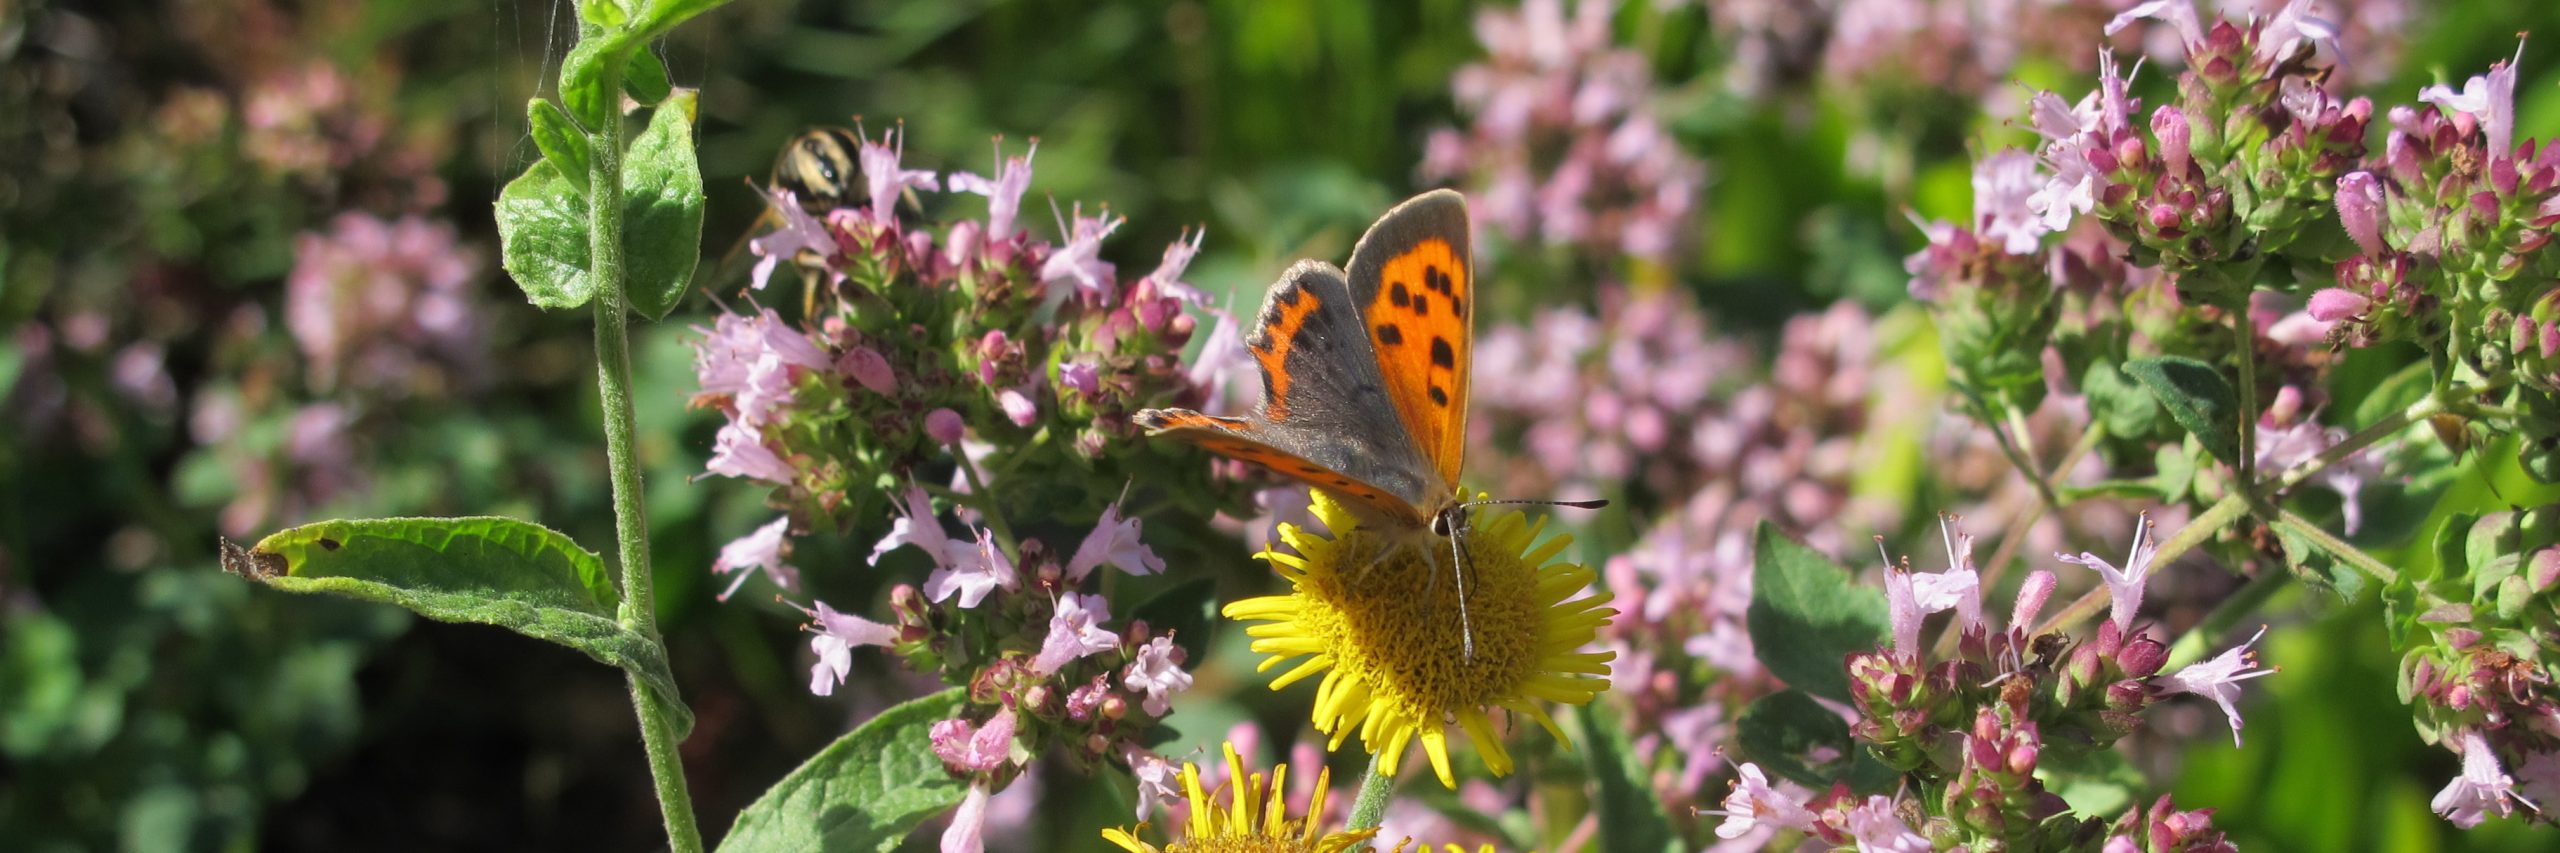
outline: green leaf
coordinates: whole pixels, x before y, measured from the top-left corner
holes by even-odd
[[[2278,519],[2271,523],[2285,554],[2289,569],[2308,586],[2332,592],[2345,602],[2353,603],[2368,585],[2364,575],[2321,546],[2317,539],[2307,535],[2292,521]]]
[[[2355,408],[2353,424],[2360,427],[2379,423],[2385,419],[2405,411],[2419,402],[2432,390],[2433,366],[2423,360],[2419,360],[2398,371],[2372,388]]]
[[[1736,724],[1736,744],[1744,758],[1777,775],[1815,789],[1827,789],[1836,781],[1847,781],[1854,790],[1875,791],[1890,788],[1898,775],[1854,742],[1846,722],[1802,690],[1787,689],[1761,697],[1746,708]],[[1827,761],[1814,761],[1816,754],[1832,756]]]
[[[639,29],[652,38],[663,35],[685,21],[693,17],[725,5],[730,0],[651,0],[641,14]]]
[[[718,849],[734,851],[799,850],[891,850],[920,822],[957,804],[966,793],[966,782],[951,775],[931,749],[928,731],[934,723],[951,718],[965,702],[964,690],[954,688],[889,708],[822,750],[769,789],[739,815]]]
[[[591,257],[588,209],[583,195],[550,159],[538,161],[503,189],[494,211],[502,242],[502,265],[534,305],[550,311],[579,308],[592,298],[596,282],[589,272]]]
[[[607,31],[618,30],[628,23],[628,13],[621,0],[581,0],[576,4],[581,20]]]
[[[1880,591],[1858,585],[1850,572],[1763,520],[1755,533],[1754,590],[1746,614],[1746,624],[1761,662],[1786,683],[1814,695],[1846,702],[1850,697],[1844,658],[1853,653],[1873,650],[1885,642],[1890,631],[1886,603]]]
[[[2112,361],[2101,360],[2092,363],[2084,373],[2080,385],[2090,404],[2090,408],[2108,435],[2126,438],[2139,438],[2153,435],[2161,411],[2160,404],[2139,384],[2130,378]]]
[[[585,127],[598,127],[619,117],[619,88],[607,84],[608,73],[617,79],[634,42],[621,33],[588,37],[578,42],[563,60],[560,82],[560,97],[572,115]]]
[[[2202,361],[2180,356],[2165,356],[2127,361],[2122,369],[2149,390],[2179,425],[2198,437],[2204,447],[2227,464],[2237,464],[2239,453],[2237,446],[2239,407],[2234,389],[2218,371]]]
[[[1606,850],[1647,850],[1678,851],[1685,850],[1660,798],[1654,795],[1649,771],[1632,747],[1625,722],[1603,703],[1588,707],[1577,716],[1591,752],[1590,768],[1597,781],[1598,848]]]
[[[2110,749],[2083,750],[2045,749],[2039,756],[2036,776],[2081,815],[2116,815],[2132,805],[2148,788],[2147,778],[2119,753]]]
[[[661,645],[653,638],[625,629],[616,619],[619,596],[600,557],[560,533],[530,522],[496,517],[335,520],[300,526],[272,534],[246,550],[225,541],[221,560],[227,570],[286,592],[332,594],[397,605],[434,620],[494,625],[573,648],[604,664],[623,668],[648,687],[675,719],[679,735],[691,730],[692,716],[682,703]]]
[[[690,92],[672,96],[655,110],[648,128],[632,143],[622,164],[626,265],[626,291],[633,309],[651,321],[664,317],[686,293],[699,258],[705,196],[693,142],[692,119],[697,96]]]
[[[644,49],[633,52],[624,66],[623,92],[642,105],[655,106],[668,97],[673,89],[666,68],[655,52]]]
[[[543,159],[562,172],[568,186],[582,197],[586,191],[586,177],[591,170],[590,151],[587,136],[563,110],[547,99],[533,98],[528,104],[528,119],[531,134]]]

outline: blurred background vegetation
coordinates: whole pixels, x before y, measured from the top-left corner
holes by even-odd
[[[214,544],[323,516],[496,513],[539,519],[592,544],[611,535],[583,315],[547,316],[524,306],[496,269],[489,201],[534,156],[520,106],[554,74],[571,25],[566,3],[210,0],[164,4],[0,0],[0,447],[0,847],[23,850],[652,848],[663,841],[619,675],[568,652],[485,628],[418,623],[392,608],[286,598],[220,574]],[[990,137],[1039,138],[1036,191],[1060,204],[1107,202],[1130,221],[1105,249],[1125,269],[1144,269],[1184,227],[1207,225],[1207,249],[1191,277],[1246,309],[1291,258],[1342,258],[1360,226],[1415,189],[1432,129],[1462,125],[1451,76],[1484,56],[1473,5],[1454,2],[750,2],[715,13],[660,48],[677,84],[702,88],[701,161],[713,195],[705,249],[715,258],[752,227],[761,182],[781,141],[811,124],[906,122],[912,167],[990,171]],[[2026,90],[1997,83],[2005,97],[1824,81],[1817,67],[1742,86],[1728,20],[1694,4],[1628,2],[1612,31],[1646,58],[1663,129],[1707,169],[1695,216],[1672,257],[1611,265],[1609,275],[1686,289],[1736,338],[1766,353],[1786,318],[1845,299],[1905,321],[1901,257],[1923,242],[1903,213],[1963,217],[1971,155],[2024,134],[1985,104],[2022,104]],[[805,638],[779,605],[715,604],[708,568],[719,545],[764,517],[752,490],[696,482],[716,419],[689,410],[688,326],[712,310],[703,299],[639,333],[640,402],[663,624],[700,727],[684,749],[705,827],[715,833],[766,785],[874,708],[805,694]],[[2220,746],[2212,726],[2162,772],[2245,846],[2272,849],[2491,849],[2550,840],[2509,825],[2460,834],[2425,809],[2454,759],[2417,741],[2391,692],[2392,660],[2370,613],[2346,611],[2279,639],[2244,751]],[[2518,31],[2560,32],[2560,12],[2542,3],[2415,3],[2386,69],[2360,88],[2403,103],[2424,83],[2462,79],[2513,53]],[[1253,715],[1280,724],[1229,631],[1179,724],[1194,741]],[[1495,286],[1513,309],[1589,300],[1591,266],[1526,249]],[[1051,786],[1029,837],[1097,844],[1094,828],[1127,821],[1110,786]],[[2560,63],[2529,43],[2518,93],[2523,135],[2560,134]],[[797,561],[821,588],[869,589],[853,568],[870,538],[806,542]],[[2093,29],[2076,64],[2027,58],[2013,72],[2031,85],[2083,91]],[[1910,529],[1858,530],[1917,544],[1933,492],[1907,483],[1884,494]],[[1241,544],[1176,559],[1175,570],[1258,577]],[[1633,538],[1633,521],[1592,531],[1587,553],[1604,556]],[[333,282],[395,282],[389,303],[347,298]]]

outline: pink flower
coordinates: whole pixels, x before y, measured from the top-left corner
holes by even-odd
[[[861,169],[866,177],[871,198],[870,217],[875,224],[888,225],[894,221],[895,205],[900,195],[910,186],[930,190],[939,189],[935,173],[929,170],[903,170],[900,165],[903,153],[903,139],[898,126],[885,131],[880,143],[873,143],[866,138],[860,146],[858,157]]]
[[[1885,569],[1884,581],[1889,610],[1889,618],[1894,652],[1906,655],[1917,655],[1919,648],[1919,634],[1922,621],[1927,614],[1920,606],[1909,571],[1888,564]]]
[[[1027,427],[1037,421],[1039,413],[1037,404],[1020,389],[1006,388],[996,392],[996,399],[999,407],[1009,419],[1018,426]]]
[[[2184,44],[2192,48],[2205,42],[2205,32],[2191,0],[2147,0],[2120,13],[2106,24],[2103,31],[2105,35],[2114,35],[2137,20],[2147,18],[2167,22],[2174,26]]]
[[[1133,575],[1146,576],[1164,571],[1165,563],[1139,540],[1141,520],[1133,517],[1124,519],[1119,514],[1119,505],[1115,503],[1106,507],[1092,532],[1083,541],[1065,568],[1066,577],[1072,582],[1080,582],[1095,568],[1102,565],[1113,565]]]
[[[1198,288],[1180,280],[1188,265],[1201,248],[1206,232],[1205,227],[1195,232],[1186,229],[1183,238],[1179,238],[1167,246],[1158,267],[1145,278],[1160,296],[1175,297],[1202,306],[1210,304],[1210,297]]]
[[[1139,648],[1135,658],[1123,674],[1123,685],[1132,690],[1142,691],[1146,697],[1141,707],[1149,714],[1159,717],[1169,713],[1169,696],[1189,689],[1194,678],[1183,670],[1177,658],[1182,654],[1169,635],[1160,635]]]
[[[717,595],[717,600],[726,601],[753,573],[747,569],[762,568],[785,590],[797,589],[798,570],[784,562],[783,556],[789,519],[784,516],[724,546],[712,568],[716,575],[737,571],[737,577],[726,590]]]
[[[818,658],[812,670],[810,690],[816,696],[828,696],[836,686],[842,684],[850,669],[852,648],[859,646],[889,647],[896,642],[898,632],[895,627],[834,611],[824,602],[817,602],[812,613],[816,635],[811,639],[811,648]]]
[[[2520,62],[2522,46],[2520,42],[2515,61],[2494,63],[2487,75],[2470,77],[2459,94],[2441,83],[2421,89],[2419,100],[2468,114],[2479,120],[2486,135],[2487,153],[2493,160],[2511,158],[2514,150],[2511,146],[2514,117],[2513,95],[2516,78],[2515,63]]]
[[[1929,840],[1915,831],[1896,814],[1894,799],[1879,795],[1872,795],[1864,803],[1845,812],[1843,816],[1844,827],[1854,840],[1860,853],[1926,853],[1934,849]]]
[[[955,772],[983,772],[997,769],[1010,761],[1017,719],[1012,707],[1005,707],[982,726],[974,726],[964,719],[943,720],[934,724],[928,732],[933,751]]]
[[[940,839],[940,853],[983,853],[985,825],[987,821],[987,808],[991,795],[986,781],[973,781],[966,795],[953,814],[950,824]]]
[[[2239,682],[2276,673],[2276,668],[2259,669],[2257,657],[2250,650],[2267,631],[2263,626],[2249,640],[2210,660],[2189,666],[2166,677],[2161,687],[2168,693],[2193,693],[2215,702],[2225,714],[2234,736],[2235,748],[2241,745],[2242,718],[2235,703],[2240,691]]]
[[[2157,547],[2150,537],[2150,525],[2146,513],[2138,521],[2134,543],[2126,565],[2122,570],[2094,554],[2084,552],[2076,557],[2059,553],[2054,556],[2060,561],[2094,569],[2100,573],[2112,597],[2111,617],[2120,630],[2130,634],[2133,620],[2141,605],[2148,574]]]
[[[2058,579],[2052,572],[2040,569],[2032,572],[2022,582],[2015,601],[2010,626],[2015,630],[2022,632],[2031,630],[2041,611],[2058,584]]]
[[[2328,55],[2343,64],[2345,58],[2340,47],[2340,29],[2336,23],[2310,14],[2311,0],[2288,0],[2284,6],[2266,20],[2260,40],[2253,58],[2261,62],[2272,64],[2291,54],[2297,41],[2307,40],[2326,48]]]
[[[1032,140],[1024,154],[1018,157],[1004,158],[1001,153],[1001,137],[995,143],[1000,164],[993,180],[968,172],[953,172],[948,177],[950,191],[980,194],[989,198],[989,217],[984,239],[991,245],[1001,243],[1012,238],[1021,203],[1032,175],[1031,160],[1036,153],[1037,139]]]
[[[2455,825],[2467,829],[2478,826],[2491,811],[2504,818],[2513,814],[2515,805],[2509,801],[2524,802],[2514,789],[2514,780],[2504,772],[2490,744],[2477,730],[2465,729],[2456,734],[2453,747],[2462,757],[2463,771],[2433,798],[2430,808]]]
[[[976,608],[994,589],[1018,590],[1020,579],[1011,558],[998,547],[987,531],[980,530],[974,548],[955,549],[949,554],[950,562],[930,574],[924,589],[930,600],[939,603],[958,595],[961,608]]]
[[[950,541],[931,507],[930,499],[921,486],[910,484],[903,497],[902,515],[894,520],[890,532],[876,543],[868,562],[876,567],[882,555],[902,545],[913,545],[926,552],[937,566],[949,566],[954,556]]]
[[[1723,820],[1715,830],[1719,837],[1729,839],[1738,838],[1765,824],[1801,831],[1813,829],[1817,818],[1800,800],[1770,786],[1763,772],[1753,763],[1744,763],[1738,767],[1738,777],[1723,804]]]
[[[1108,308],[1113,297],[1115,266],[1099,258],[1100,242],[1125,222],[1125,217],[1110,217],[1107,212],[1102,216],[1084,217],[1079,204],[1072,214],[1072,225],[1062,224],[1060,229],[1068,235],[1068,243],[1054,249],[1042,266],[1039,277],[1043,288],[1050,288],[1044,298],[1043,310],[1052,310],[1070,295],[1084,294]]]
[[[1999,243],[2007,254],[2028,255],[2037,251],[2040,239],[2050,231],[2029,203],[2046,181],[2034,155],[2021,150],[2006,148],[1985,157],[1976,163],[1972,178],[1975,220],[1984,238]]]
[[[772,274],[781,262],[793,259],[803,252],[815,252],[821,259],[838,254],[839,246],[832,231],[803,208],[790,190],[772,189],[765,194],[768,206],[781,219],[781,226],[749,241],[749,251],[760,257],[752,272],[752,287],[761,290],[767,285]],[[831,281],[840,282],[845,277],[830,264],[828,268]]]
[[[2366,256],[2379,258],[2387,248],[2383,241],[2381,230],[2385,201],[2384,192],[2379,182],[2371,172],[2357,171],[2341,176],[2337,181],[2334,201],[2343,227]],[[2317,317],[2319,300],[2316,295],[2312,302]],[[2339,317],[2322,317],[2333,322]]]
[[[1159,807],[1182,801],[1183,797],[1179,786],[1180,770],[1173,762],[1153,753],[1132,748],[1126,757],[1136,782],[1137,792],[1136,820],[1145,821],[1149,813],[1157,811]]]
[[[1116,633],[1101,628],[1100,624],[1110,618],[1107,601],[1100,595],[1070,593],[1061,598],[1050,621],[1047,635],[1038,654],[1029,665],[1034,674],[1050,675],[1074,660],[1116,647],[1121,639]]]
[[[725,476],[755,479],[787,486],[796,480],[797,472],[762,442],[761,436],[741,424],[733,422],[722,427],[715,437],[714,454],[705,466],[709,472]]]
[[[2528,755],[2519,763],[2514,775],[2522,792],[2519,797],[2529,797],[2528,802],[2534,801],[2549,802],[2560,800],[2560,752],[2536,752]]]

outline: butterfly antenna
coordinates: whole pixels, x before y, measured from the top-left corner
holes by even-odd
[[[1594,510],[1604,508],[1611,502],[1605,499],[1580,500],[1576,501],[1537,499],[1484,499],[1460,503],[1461,508],[1469,508],[1488,505],[1535,505],[1568,507]]]

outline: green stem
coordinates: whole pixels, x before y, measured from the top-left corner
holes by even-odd
[[[2027,478],[2046,507],[2057,508],[2061,506],[2060,499],[2035,462],[2020,445],[2026,434],[2022,417],[2017,417],[2017,407],[2004,401],[2001,405],[2006,413],[1997,415],[1990,410],[1989,404],[1976,398],[1977,420],[1989,426],[1995,438],[1995,442],[2015,469]],[[2004,422],[2014,425],[2006,430],[2001,426]],[[2012,438],[2011,431],[2017,432],[2017,438]]]
[[[1355,831],[1380,826],[1387,807],[1394,781],[1391,775],[1382,771],[1382,757],[1374,754],[1358,788],[1346,829]]]
[[[2363,449],[2443,410],[2447,394],[2436,394],[2422,400],[2403,411],[2355,433],[2308,462],[2278,476],[2272,483],[2261,484],[2255,491],[2263,495],[2279,493]],[[2166,565],[2219,532],[2221,528],[2245,515],[2251,502],[2246,489],[2223,497],[2160,546],[2153,559],[2153,565]],[[2106,603],[2108,592],[2102,584],[2083,594],[2033,630],[2033,635],[2050,632],[2095,614]]]
[[[2316,546],[2386,586],[2396,584],[2399,578],[2396,571],[2376,558],[2290,510],[2279,510],[2278,524],[2309,540]]]
[[[2019,518],[2009,523],[2010,532],[2004,536],[1988,562],[1980,564],[1979,587],[1986,591],[1996,586],[2034,526],[2049,507],[2059,511],[2060,505],[2040,501],[2026,509]],[[2087,453],[2092,452],[2105,433],[2102,423],[2093,421],[2049,474],[2041,476],[2030,475],[2048,486],[2055,480],[2065,476]],[[1937,653],[1942,658],[1952,656],[1961,640],[1961,633],[1951,627],[1942,631],[1937,640]]]
[[[992,535],[1009,552],[1019,554],[1015,540],[1004,517],[965,448],[955,445],[951,449],[960,469],[970,486],[971,493],[969,502],[976,504]]]
[[[2258,410],[2254,326],[2249,315],[2247,299],[2245,295],[2232,312],[2237,343],[2236,356],[2240,378],[2238,393],[2241,404],[2238,420],[2239,443],[2238,458],[2232,462],[2238,472],[2237,482],[2247,484],[2258,482],[2255,460],[2258,450],[2256,428],[2260,414]],[[2247,499],[2254,501],[2257,496],[2248,489],[2240,493]]]
[[[591,163],[589,195],[592,270],[597,282],[595,344],[619,558],[622,570],[622,597],[617,616],[622,626],[658,643],[649,552],[648,524],[636,451],[636,418],[633,400],[627,319],[629,315],[623,237],[623,188],[620,182],[621,135],[618,114],[590,132]],[[676,697],[658,697],[634,677],[630,687],[670,845],[678,853],[700,853],[702,846],[672,722],[660,703],[678,701]],[[619,92],[618,74],[607,72],[603,90]]]

